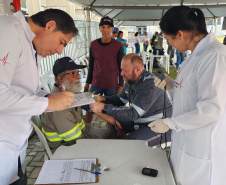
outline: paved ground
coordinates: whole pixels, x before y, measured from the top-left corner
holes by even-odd
[[[45,151],[42,145],[39,140],[39,139],[35,132],[32,137],[29,140],[28,149],[27,147],[26,165],[28,167],[26,167],[28,179],[28,185],[34,185],[35,182],[40,170],[42,165],[44,161],[44,151]],[[107,128],[107,123],[103,120],[96,116],[94,116],[92,123],[94,126],[103,128]]]

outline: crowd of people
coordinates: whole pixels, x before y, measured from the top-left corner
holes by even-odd
[[[150,39],[147,32],[143,40],[143,47],[145,52],[151,46],[154,54],[161,55],[163,51],[163,36],[168,42],[168,52],[171,64],[176,48],[178,74],[175,80],[171,79],[168,75],[162,80],[146,70],[142,58],[138,55],[140,51],[140,43],[139,32],[135,33],[135,43],[136,53],[127,54],[127,42],[123,37],[123,32],[114,26],[113,19],[107,16],[101,19],[99,25],[101,37],[91,42],[89,53],[89,66],[78,65],[68,56],[56,60],[53,66],[53,73],[55,77],[55,83],[50,95],[39,88],[38,76],[42,57],[55,54],[61,54],[63,49],[72,38],[78,34],[73,19],[63,11],[55,9],[49,9],[26,18],[20,11],[9,16],[0,16],[0,41],[5,44],[1,49],[0,57],[1,61],[0,72],[0,106],[0,156],[2,160],[0,167],[0,184],[21,185],[27,185],[27,178],[25,168],[26,149],[28,144],[28,138],[32,130],[31,119],[33,115],[40,116],[43,131],[52,150],[62,145],[69,145],[76,144],[77,139],[82,138],[100,139],[115,138],[137,140],[153,139],[149,146],[154,146],[160,144],[155,136],[160,133],[167,137],[169,141],[172,134],[172,142],[170,156],[170,165],[177,185],[189,185],[193,184],[206,185],[224,184],[224,173],[226,169],[226,150],[221,144],[224,137],[226,128],[225,87],[226,48],[215,37],[212,33],[208,33],[206,29],[205,18],[201,10],[197,8],[190,8],[186,6],[177,6],[170,9],[165,13],[160,22],[161,33],[156,32]],[[87,106],[66,108],[71,105],[75,93],[79,93],[83,90],[95,94],[94,98],[96,102]],[[97,128],[90,125],[94,113],[108,122],[110,126],[109,130]],[[84,88],[81,86],[79,70],[88,67],[88,74]],[[81,118],[81,108],[87,111],[85,121]],[[185,53],[188,49],[193,53],[183,62]],[[173,103],[167,91],[171,90],[174,94]]]

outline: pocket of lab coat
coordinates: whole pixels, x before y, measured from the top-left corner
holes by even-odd
[[[180,150],[179,153],[180,151],[181,160],[179,170],[177,173],[177,178],[176,180],[178,184],[187,185],[205,185],[210,184],[210,177],[211,173],[210,166],[211,168],[210,160],[202,159],[192,156]]]
[[[211,130],[211,125],[207,125],[205,126],[197,129],[189,130],[183,130],[182,138],[183,142],[181,142],[181,144],[180,149],[189,155],[202,159],[210,160],[211,150],[211,134],[212,128]]]
[[[20,178],[17,176],[18,170],[18,160],[19,152],[13,149],[11,145],[10,147],[10,144],[2,142],[0,142],[0,149],[1,147],[0,154],[1,163],[0,168],[0,182],[3,184],[10,184]]]

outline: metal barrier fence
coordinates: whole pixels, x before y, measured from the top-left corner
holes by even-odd
[[[75,24],[77,28],[79,31],[79,35],[75,38],[72,39],[69,43],[63,50],[62,54],[60,55],[57,54],[43,58],[41,62],[41,66],[40,75],[42,75],[46,72],[44,71],[52,71],[52,68],[55,61],[59,58],[66,56],[68,56],[74,60],[75,60],[82,57],[83,56],[88,56],[89,50],[88,36],[87,23],[86,21],[81,21],[83,20],[76,21],[75,19]],[[91,30],[91,40],[94,40],[101,37],[99,30],[99,23],[95,22],[91,22],[90,24]]]

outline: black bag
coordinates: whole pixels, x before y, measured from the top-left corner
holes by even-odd
[[[153,64],[153,68],[161,68],[161,64],[158,62],[156,58],[154,58]]]
[[[159,55],[164,55],[164,49],[160,49],[159,51]]]

